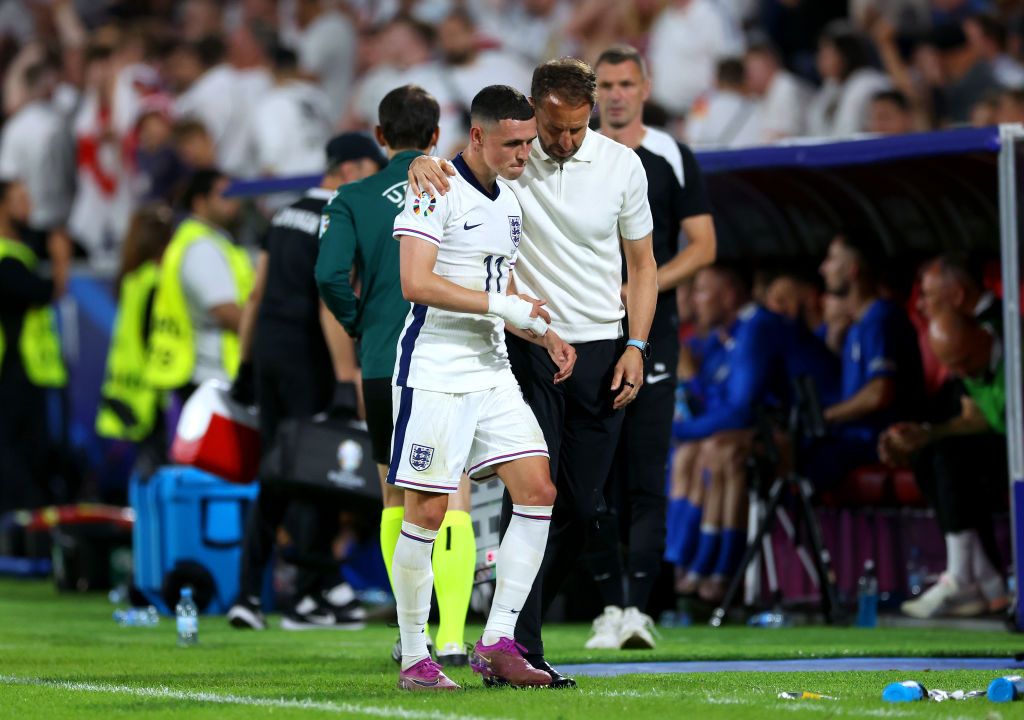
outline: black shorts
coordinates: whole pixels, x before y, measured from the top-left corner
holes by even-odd
[[[362,386],[366,417],[366,421],[371,438],[373,460],[378,464],[387,466],[390,462],[393,421],[392,389],[391,378],[362,379]]]

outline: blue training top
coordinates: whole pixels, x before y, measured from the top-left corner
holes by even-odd
[[[839,434],[871,441],[895,420],[913,418],[923,396],[923,374],[917,335],[905,313],[892,301],[877,298],[860,319],[850,326],[845,339],[842,358],[841,401],[848,400],[875,378],[890,377],[895,381],[896,398],[889,407],[868,417],[840,426],[838,430]]]

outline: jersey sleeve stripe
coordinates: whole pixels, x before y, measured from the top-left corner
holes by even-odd
[[[398,415],[395,424],[392,455],[388,474],[386,480],[388,484],[394,485],[396,480],[396,474],[403,449],[406,432],[411,413],[413,389],[408,387],[403,387],[401,392]]]
[[[441,241],[433,236],[420,230],[412,228],[398,227],[394,228],[395,237],[402,235],[409,235],[430,241],[439,246],[441,245]]]

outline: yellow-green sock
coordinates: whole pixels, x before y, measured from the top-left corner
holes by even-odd
[[[380,528],[380,543],[383,558],[390,584],[393,589],[392,572],[392,563],[395,550],[401,530],[404,514],[403,506],[394,507],[384,508],[381,515]]]
[[[446,514],[434,544],[432,562],[440,622],[435,640],[435,647],[440,651],[448,644],[454,643],[462,647],[464,640],[465,622],[472,591],[476,561],[476,541],[469,512],[449,510]]]

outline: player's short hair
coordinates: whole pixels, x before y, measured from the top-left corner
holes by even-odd
[[[531,86],[531,94],[535,103],[539,103],[544,99],[552,95],[569,104],[575,106],[587,103],[592,107],[596,104],[596,76],[592,68],[584,61],[570,57],[563,57],[542,63],[534,70]]]
[[[619,65],[625,62],[632,62],[636,64],[640,70],[643,77],[648,78],[648,71],[646,62],[640,52],[634,46],[619,43],[611,46],[602,52],[595,63],[594,67],[595,71],[603,64]]]
[[[894,105],[904,112],[910,112],[910,104],[908,98],[900,90],[883,90],[873,95],[870,102],[877,102],[888,103]]]
[[[197,199],[209,197],[218,181],[226,176],[221,171],[210,168],[196,170],[186,179],[178,197],[178,207],[186,212],[193,212],[194,204]]]
[[[836,234],[835,238],[842,246],[851,251],[857,260],[862,275],[871,281],[876,282],[880,279],[887,255],[885,246],[882,241],[869,231],[863,231],[852,228],[847,228]]]
[[[390,149],[412,149],[425,150],[430,146],[433,134],[438,126],[440,115],[439,105],[436,99],[421,87],[410,84],[393,89],[385,95],[379,105],[378,111],[379,123],[386,143]]]
[[[534,110],[528,99],[524,95],[514,88],[506,85],[491,85],[480,90],[472,100],[470,112],[473,123],[496,123],[502,120],[528,120],[534,117]]]

